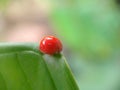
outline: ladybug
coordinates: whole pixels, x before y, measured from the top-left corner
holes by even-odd
[[[62,51],[62,45],[61,41],[57,38],[53,36],[47,36],[45,37],[41,40],[39,48],[42,53],[51,55],[59,53]]]

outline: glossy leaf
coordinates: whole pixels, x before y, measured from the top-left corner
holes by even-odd
[[[38,50],[38,46],[35,44],[0,44],[0,90],[79,90],[68,66],[63,56],[62,55],[56,56],[44,55]]]

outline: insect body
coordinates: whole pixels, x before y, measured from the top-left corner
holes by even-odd
[[[62,50],[62,46],[61,41],[57,38],[53,36],[47,36],[43,38],[40,43],[40,47],[39,48],[42,53],[53,55],[53,54],[60,53]]]

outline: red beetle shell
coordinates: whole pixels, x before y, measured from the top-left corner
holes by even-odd
[[[40,43],[40,47],[39,48],[42,53],[53,55],[53,54],[60,53],[62,50],[62,45],[59,39],[53,36],[47,36],[43,38]]]

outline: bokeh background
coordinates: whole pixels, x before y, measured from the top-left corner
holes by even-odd
[[[56,36],[61,39],[62,42],[64,47],[63,53],[65,56],[72,70],[76,80],[81,90],[120,90],[120,0],[0,0],[0,41],[3,42],[35,42],[39,43],[42,37],[48,35],[52,35]]]

